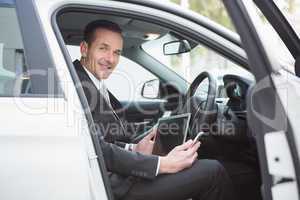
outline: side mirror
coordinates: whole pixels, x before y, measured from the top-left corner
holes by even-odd
[[[164,55],[172,55],[179,54],[183,53],[188,52],[191,50],[191,47],[188,41],[186,40],[180,40],[176,41],[173,41],[166,43],[163,45],[163,49]]]
[[[150,80],[146,82],[145,82],[142,88],[141,95],[145,98],[151,99],[155,99],[159,98],[159,87],[160,83],[158,79],[152,79],[154,80]]]

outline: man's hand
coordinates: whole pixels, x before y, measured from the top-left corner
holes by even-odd
[[[157,131],[157,129],[153,129],[151,132],[140,141],[139,142],[138,144],[134,145],[133,150],[134,151],[148,155],[151,155],[152,153],[155,141],[154,139]]]
[[[170,152],[169,152],[167,156],[161,157],[160,163],[159,174],[170,173],[175,173],[180,171],[191,166],[197,158],[198,154],[197,151],[200,146],[200,142],[199,141],[195,143],[194,144],[192,140],[188,140],[188,141],[181,145],[177,146]]]

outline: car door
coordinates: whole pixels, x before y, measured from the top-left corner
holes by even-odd
[[[272,45],[276,40],[266,42],[271,36],[262,25],[256,9],[259,8],[265,18],[274,28],[294,59],[299,58],[299,39],[273,1],[266,0],[255,1],[256,6],[250,1],[224,1],[224,2],[235,24],[236,28],[240,35],[243,45],[248,57],[250,67],[254,73],[257,81],[248,96],[248,118],[253,132],[257,139],[257,145],[259,152],[261,171],[263,178],[263,183],[262,188],[264,199],[299,199],[299,119],[300,107],[299,96],[297,90],[300,86],[299,79],[296,74],[287,70],[282,63],[279,63],[278,52],[281,47],[274,48]]]
[[[0,143],[0,192],[0,199],[12,200],[19,199],[29,199],[33,200],[44,199],[106,199],[106,194],[96,159],[88,159],[94,154],[84,116],[81,107],[75,107],[80,104],[73,85],[66,90],[68,84],[61,84],[58,77],[57,60],[52,60],[53,56],[48,48],[49,33],[42,28],[48,18],[41,18],[33,1],[0,0],[0,22],[1,26],[0,35],[0,104],[1,110]],[[70,76],[64,76],[64,80],[70,80]],[[92,189],[96,186],[97,190]],[[98,173],[94,173],[97,169]]]

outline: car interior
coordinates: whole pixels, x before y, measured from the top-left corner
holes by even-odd
[[[61,11],[57,16],[57,24],[65,45],[71,45],[78,46],[83,38],[83,30],[86,24],[93,20],[100,19],[108,20],[117,23],[121,28],[123,33],[124,45],[122,56],[134,61],[159,78],[159,92],[156,98],[150,98],[145,102],[138,102],[125,107],[124,102],[120,102],[113,94],[110,96],[113,106],[120,118],[129,123],[137,123],[150,118],[151,120],[147,127],[155,124],[159,118],[163,116],[164,112],[168,111],[173,115],[181,114],[191,112],[191,119],[189,127],[189,138],[193,138],[199,131],[203,131],[207,133],[201,139],[201,147],[199,150],[199,159],[209,158],[219,160],[227,170],[234,183],[238,194],[244,199],[261,199],[260,189],[261,185],[260,172],[256,148],[255,136],[249,129],[247,123],[246,98],[248,90],[255,83],[254,79],[248,78],[227,72],[217,77],[210,71],[202,70],[191,83],[179,76],[173,71],[166,68],[161,62],[145,52],[142,47],[143,44],[168,36],[171,39],[161,44],[161,49],[165,55],[180,55],[190,51],[201,43],[177,30],[162,24],[155,23],[148,20],[114,14],[103,14],[96,10],[71,9],[69,8]],[[146,127],[139,127],[133,130],[127,130],[132,132],[132,141],[136,142],[144,136]],[[197,95],[198,88],[205,89],[204,95]],[[137,104],[144,111],[153,111],[151,112],[142,112],[137,108]],[[165,101],[150,101],[157,98]],[[206,123],[210,126],[201,126]],[[136,116],[131,118],[132,115]]]

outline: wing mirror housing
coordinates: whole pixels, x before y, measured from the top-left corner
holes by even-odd
[[[145,98],[150,99],[157,99],[159,98],[159,94],[160,82],[158,79],[152,79],[154,80],[150,80],[144,83],[141,91],[141,95]]]

